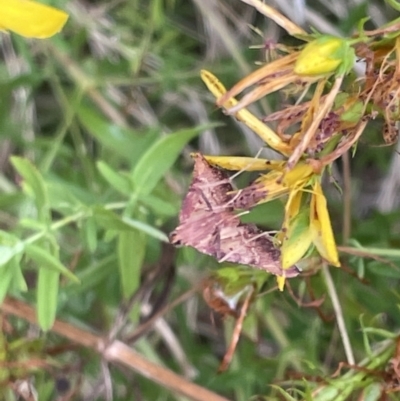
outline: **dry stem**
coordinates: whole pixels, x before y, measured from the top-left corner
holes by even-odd
[[[136,352],[121,341],[115,340],[107,344],[105,338],[76,327],[71,324],[57,320],[51,330],[51,331],[100,354],[106,361],[123,365],[145,377],[174,392],[187,397],[195,401],[229,401],[227,398],[223,397],[185,379],[170,370],[152,363]],[[21,301],[9,297],[2,303],[1,310],[5,313],[15,315],[33,324],[37,324],[34,308]]]
[[[323,275],[327,286],[329,295],[331,299],[335,314],[338,327],[342,341],[347,360],[350,365],[355,365],[355,360],[350,341],[348,333],[344,321],[342,309],[339,300],[337,292],[327,265],[328,264],[324,263],[322,270]]]

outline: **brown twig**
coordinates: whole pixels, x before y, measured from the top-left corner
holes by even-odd
[[[241,308],[239,316],[237,320],[233,331],[232,336],[231,342],[223,359],[218,370],[218,374],[224,372],[229,366],[234,355],[235,350],[242,330],[243,322],[247,314],[248,309],[250,305],[250,302],[254,292],[254,287],[248,293]]]
[[[178,393],[195,401],[229,401],[228,399],[206,389],[183,378],[170,370],[155,364],[149,361],[122,342],[117,340],[107,343],[103,337],[89,332],[57,319],[51,330],[52,332],[62,336],[80,345],[91,349],[101,355],[106,361],[123,365],[173,392]],[[34,308],[21,301],[8,297],[1,306],[1,310],[6,313],[19,317],[36,325],[37,322]]]

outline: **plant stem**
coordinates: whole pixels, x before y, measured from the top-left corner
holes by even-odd
[[[331,299],[335,314],[338,327],[341,337],[342,341],[348,364],[355,365],[355,360],[350,341],[345,325],[342,309],[340,304],[337,292],[327,265],[328,264],[324,263],[322,268],[322,272],[327,286],[329,295]]]

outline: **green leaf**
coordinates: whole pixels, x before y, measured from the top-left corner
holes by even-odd
[[[86,189],[81,188],[68,182],[62,181],[58,176],[56,181],[49,181],[47,186],[47,190],[49,198],[49,203],[51,208],[59,211],[63,213],[69,213],[73,212],[77,210],[84,204],[89,204],[95,202],[95,196]]]
[[[6,264],[1,267],[0,280],[0,304],[2,303],[6,295],[11,283],[12,279],[14,275],[14,270],[15,268],[19,268],[18,263],[19,265],[19,259],[21,258],[12,257]]]
[[[93,260],[93,262],[87,266],[82,270],[80,269],[77,275],[79,279],[82,284],[78,286],[75,285],[70,282],[66,284],[63,292],[67,294],[67,296],[75,296],[79,294],[84,294],[93,289],[97,289],[102,281],[107,281],[111,274],[115,274],[115,267],[117,263],[117,257],[116,253],[113,253],[100,260]]]
[[[103,161],[99,161],[97,164],[97,167],[100,173],[107,182],[115,189],[119,192],[124,195],[130,195],[132,191],[131,184],[129,178],[125,177],[120,173],[111,168],[108,164]]]
[[[133,166],[143,153],[158,136],[158,132],[155,130],[141,133],[131,129],[119,126],[104,119],[101,115],[85,105],[80,105],[77,115],[81,123],[91,135],[105,147],[111,150],[116,154],[121,156],[130,161]]]
[[[48,212],[49,205],[48,198],[46,190],[46,186],[42,176],[35,166],[27,159],[15,156],[11,157],[11,161],[15,168],[24,180],[24,186],[28,193],[29,193],[34,197],[39,216],[40,221],[47,221],[49,217],[49,210]]]
[[[176,216],[179,211],[179,202],[169,202],[158,197],[153,195],[143,195],[140,199],[142,203],[154,211],[156,215],[167,216]]]
[[[58,297],[59,279],[59,272],[52,270],[44,269],[40,269],[39,274],[37,288],[37,316],[39,325],[43,331],[49,330],[53,325],[56,315]]]
[[[377,401],[382,400],[382,384],[380,383],[370,383],[364,390],[362,395],[362,399],[365,401]]]
[[[290,401],[296,401],[296,398],[293,397],[282,388],[277,385],[273,384],[270,384],[270,388],[271,387],[279,393],[285,400]]]
[[[127,224],[129,227],[137,229],[142,232],[145,233],[154,238],[164,242],[169,242],[168,238],[166,234],[160,230],[144,222],[125,217],[124,216],[123,221],[123,222]]]
[[[93,208],[93,216],[98,224],[109,230],[128,231],[134,230],[138,230],[143,232],[161,241],[168,242],[168,238],[165,233],[150,225],[144,222],[125,217],[123,219],[119,216],[111,211],[104,209],[100,207]]]
[[[122,291],[124,299],[128,298],[139,288],[141,269],[145,255],[146,245],[146,234],[136,230],[135,231],[121,232],[118,237],[118,260]]]
[[[398,334],[394,332],[383,329],[372,327],[365,327],[363,329],[365,333],[380,336],[385,339],[390,339],[394,340],[394,339],[398,338]]]
[[[0,266],[2,266],[9,262],[12,258],[18,254],[22,253],[24,249],[24,244],[15,236],[4,231],[0,230]],[[0,277],[1,279],[1,274]]]
[[[10,285],[11,290],[15,290],[20,292],[24,292],[28,291],[28,287],[23,274],[22,269],[20,262],[20,258],[21,259],[23,255],[21,254],[22,255],[18,255],[17,262],[13,270],[13,276],[11,286]]]
[[[139,288],[141,271],[145,255],[146,245],[146,235],[142,232],[135,230],[136,231],[121,232],[118,237],[118,262],[123,298],[126,300]],[[136,321],[139,315],[139,304],[137,304],[135,308],[131,312],[131,317],[133,321]]]
[[[96,250],[97,246],[97,227],[95,219],[91,216],[90,215],[84,223],[83,228],[83,230],[84,234],[87,246],[88,246],[90,252],[92,253]]]
[[[19,222],[20,226],[26,229],[37,231],[44,231],[47,229],[47,225],[42,222],[35,219],[29,218],[21,218]]]
[[[140,195],[147,195],[155,188],[159,181],[173,164],[186,144],[204,130],[205,126],[201,126],[192,129],[184,130],[165,136],[152,145],[141,158],[132,172],[132,178],[134,185],[134,190]]]
[[[383,263],[379,261],[370,261],[367,265],[367,270],[378,276],[381,276],[396,279],[400,278],[400,269],[397,265],[396,267],[389,265]]]
[[[18,244],[12,247],[8,246],[0,245],[0,266],[2,266],[6,264],[15,256],[23,252],[24,247],[22,243],[18,243]],[[0,278],[2,278],[1,274],[1,270],[0,273]]]
[[[309,227],[310,222],[309,219],[310,210],[307,208],[298,213],[290,222],[281,245],[281,259],[283,268],[287,268],[297,263],[306,253],[312,243],[312,236]]]
[[[54,272],[60,273],[79,284],[79,279],[54,256],[48,251],[41,247],[37,245],[32,244],[28,244],[25,248],[26,255],[35,262],[36,262],[39,268],[45,268],[46,270],[50,270]]]

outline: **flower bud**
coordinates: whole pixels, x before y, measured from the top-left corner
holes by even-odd
[[[294,66],[294,71],[297,75],[306,76],[327,75],[336,71],[342,66],[347,72],[352,66],[354,62],[354,50],[350,46],[348,40],[331,36],[321,36],[305,46],[301,52]]]

